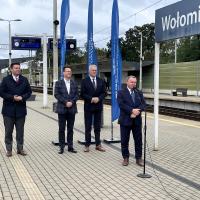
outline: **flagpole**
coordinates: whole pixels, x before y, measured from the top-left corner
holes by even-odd
[[[116,138],[114,138],[113,129],[113,123],[112,114],[113,110],[112,112],[113,109],[112,104],[111,102],[111,135],[110,139],[104,139],[103,141],[108,144],[115,143],[119,143],[122,141],[120,139]],[[111,101],[112,103],[112,98]]]
[[[60,78],[63,78],[63,72],[62,74],[63,69],[65,65],[66,44],[65,33],[65,28],[70,15],[70,0],[62,0],[61,6],[60,21],[60,31],[61,49],[61,53],[60,62],[61,68],[59,71],[61,72],[60,74]],[[54,10],[53,14],[54,24],[54,31],[53,46],[53,50],[54,54],[53,57],[55,62],[54,63],[54,72],[55,72],[53,76],[54,86],[57,79],[58,79],[58,69],[55,69],[59,66],[57,66],[58,62],[57,53],[58,50],[56,45],[57,35],[56,30],[57,32],[57,27],[56,27],[59,23],[57,20],[57,2],[58,1],[54,0],[53,5]],[[60,143],[57,141],[52,141],[52,144],[57,146]],[[53,94],[54,92],[54,87],[53,88]],[[53,106],[55,105],[56,106],[54,103]],[[67,145],[67,143],[64,144]]]
[[[97,60],[96,53],[93,40],[93,0],[89,0],[88,11],[88,25],[87,42],[87,74],[89,71],[89,65],[91,64],[95,64],[98,68],[97,63],[98,65]],[[78,143],[83,145],[87,144],[86,143],[85,139],[81,140],[78,140]],[[95,144],[95,142],[94,138],[91,138],[91,144]]]
[[[112,142],[114,138],[113,137],[113,127],[112,114],[112,105],[111,107],[111,140]]]
[[[112,71],[111,69],[112,75],[112,85],[111,90],[112,88],[111,99],[111,138],[109,139],[104,139],[104,142],[109,144],[110,143],[117,143],[121,142],[120,139],[114,138],[113,135],[113,121],[117,120],[117,119],[119,116],[119,107],[117,103],[117,93],[118,91],[121,87],[121,56],[119,48],[119,13],[118,4],[117,0],[113,0],[112,15],[111,26],[111,44],[112,64]]]
[[[113,135],[113,122],[111,120],[111,141],[113,141],[114,140]]]

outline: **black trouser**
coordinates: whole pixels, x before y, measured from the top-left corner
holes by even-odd
[[[121,141],[121,150],[123,158],[129,158],[129,143],[130,133],[132,130],[135,146],[135,157],[136,159],[140,159],[142,156],[142,124],[136,125],[134,119],[133,121],[133,125],[131,126],[124,126],[120,125]]]
[[[72,149],[73,147],[73,130],[75,118],[75,114],[67,113],[65,114],[58,114],[59,131],[59,146],[62,148],[66,147],[65,146],[65,137],[66,121],[67,123],[67,137],[68,149]]]
[[[15,125],[16,130],[16,134],[17,150],[19,151],[23,150],[24,138],[24,132],[25,116],[24,117],[14,118],[6,116],[3,116],[5,129],[5,143],[7,151],[12,151],[13,137],[13,130]]]
[[[85,126],[85,139],[86,143],[85,146],[90,146],[91,142],[91,135],[92,123],[94,128],[95,140],[96,146],[100,145],[101,143],[100,138],[101,122],[101,113],[102,111],[100,110],[96,110],[98,111],[86,111],[84,112]]]

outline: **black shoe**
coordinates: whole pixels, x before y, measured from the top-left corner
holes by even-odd
[[[17,154],[24,156],[28,155],[27,154],[24,150],[17,150]]]
[[[58,153],[59,154],[63,154],[64,153],[64,149],[62,148],[61,147]]]
[[[76,153],[78,152],[73,148],[67,150],[69,151],[67,152]]]

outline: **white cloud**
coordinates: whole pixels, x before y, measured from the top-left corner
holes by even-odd
[[[19,18],[23,20],[22,22],[12,22],[12,35],[16,34],[39,34],[46,33],[52,36],[53,30],[53,25],[52,21],[53,11],[53,0],[1,0],[0,13],[0,18],[9,19],[14,19]],[[159,0],[141,0],[138,4],[138,0],[118,0],[119,8],[120,25],[120,33],[125,33],[130,27],[134,27],[136,25],[141,25],[145,23],[149,23],[154,22],[155,10],[156,9],[172,3],[177,2],[177,0],[162,1],[158,4],[149,9],[146,10],[134,16],[134,12],[135,13],[152,4]],[[98,47],[104,47],[109,40],[110,34],[111,18],[112,6],[113,0],[94,0],[94,34],[94,42],[95,40]],[[66,30],[67,35],[71,35],[78,40],[78,44],[82,46],[86,42],[87,34],[87,20],[88,4],[89,0],[70,0],[70,7],[71,11],[69,20],[67,25]],[[8,43],[8,23],[0,21],[0,44],[4,43]],[[28,55],[28,52],[20,51],[13,51],[13,57],[24,55]],[[0,50],[0,58],[7,58],[8,53],[6,51]],[[60,18],[60,14],[61,0],[58,0],[58,19]],[[100,32],[98,32],[103,29],[106,29]],[[122,20],[128,18],[124,21]],[[106,40],[102,40],[106,38]]]

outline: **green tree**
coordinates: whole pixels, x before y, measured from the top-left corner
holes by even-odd
[[[154,45],[155,41],[154,28],[154,24],[152,23],[150,24],[145,24],[142,26],[136,26],[133,28],[131,28],[127,31],[126,32],[124,37],[119,39],[122,55],[122,59],[128,61],[139,61],[140,53],[140,41],[141,35],[140,37],[140,32],[142,32],[143,38],[143,55],[146,61],[147,60],[152,60],[154,57]],[[111,44],[110,42],[107,44],[108,50],[109,53],[111,50]]]
[[[200,60],[200,35],[195,35],[197,36],[188,37],[180,39],[178,43],[177,56],[178,63],[179,62],[187,62],[191,61]]]
[[[160,63],[164,64],[165,63],[173,63],[175,60],[175,40],[170,40],[168,41],[162,42],[160,46]]]

